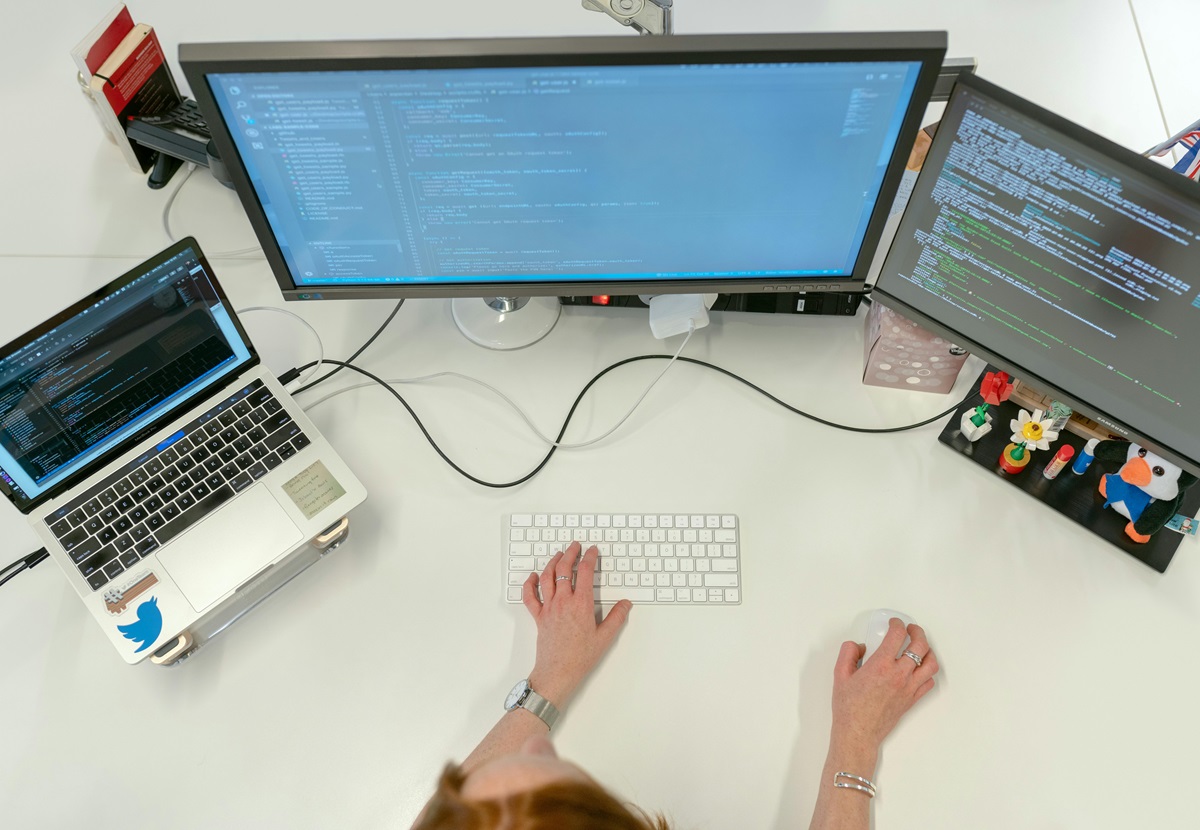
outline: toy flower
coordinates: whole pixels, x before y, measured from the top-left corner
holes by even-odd
[[[1043,412],[1039,409],[1035,410],[1032,416],[1023,409],[1018,412],[1018,417],[1010,422],[1010,428],[1014,431],[1010,439],[1016,443],[1023,443],[1031,449],[1049,450],[1049,442],[1058,439],[1059,432],[1051,430],[1052,420],[1048,419],[1043,420]]]

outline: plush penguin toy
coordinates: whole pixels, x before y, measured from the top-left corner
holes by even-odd
[[[1145,543],[1174,515],[1182,501],[1184,491],[1197,481],[1197,477],[1184,471],[1177,465],[1136,444],[1124,441],[1106,440],[1096,446],[1094,455],[1097,460],[1123,463],[1118,473],[1103,475],[1098,490],[1105,499],[1105,507],[1110,507],[1130,520],[1125,529],[1126,535],[1138,543]]]

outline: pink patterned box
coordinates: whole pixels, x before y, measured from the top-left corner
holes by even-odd
[[[953,386],[960,370],[968,356],[966,352],[943,338],[935,335],[873,298],[866,319],[864,342],[864,367],[863,380],[865,384],[947,394]]]

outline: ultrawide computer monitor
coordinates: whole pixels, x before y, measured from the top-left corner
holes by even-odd
[[[184,44],[180,61],[278,281],[287,299],[422,297],[513,297],[606,294],[861,290],[945,50],[945,33],[822,34],[214,44]]]
[[[1200,219],[1200,187],[1186,178],[978,78],[962,78],[955,87],[879,277],[875,291],[885,303],[1087,414],[1116,434],[1127,436],[1200,475]]]

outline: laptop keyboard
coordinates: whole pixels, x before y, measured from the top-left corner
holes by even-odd
[[[161,546],[165,544],[311,443],[261,380],[256,380],[45,519],[46,524],[68,553],[93,590],[97,590]]]

